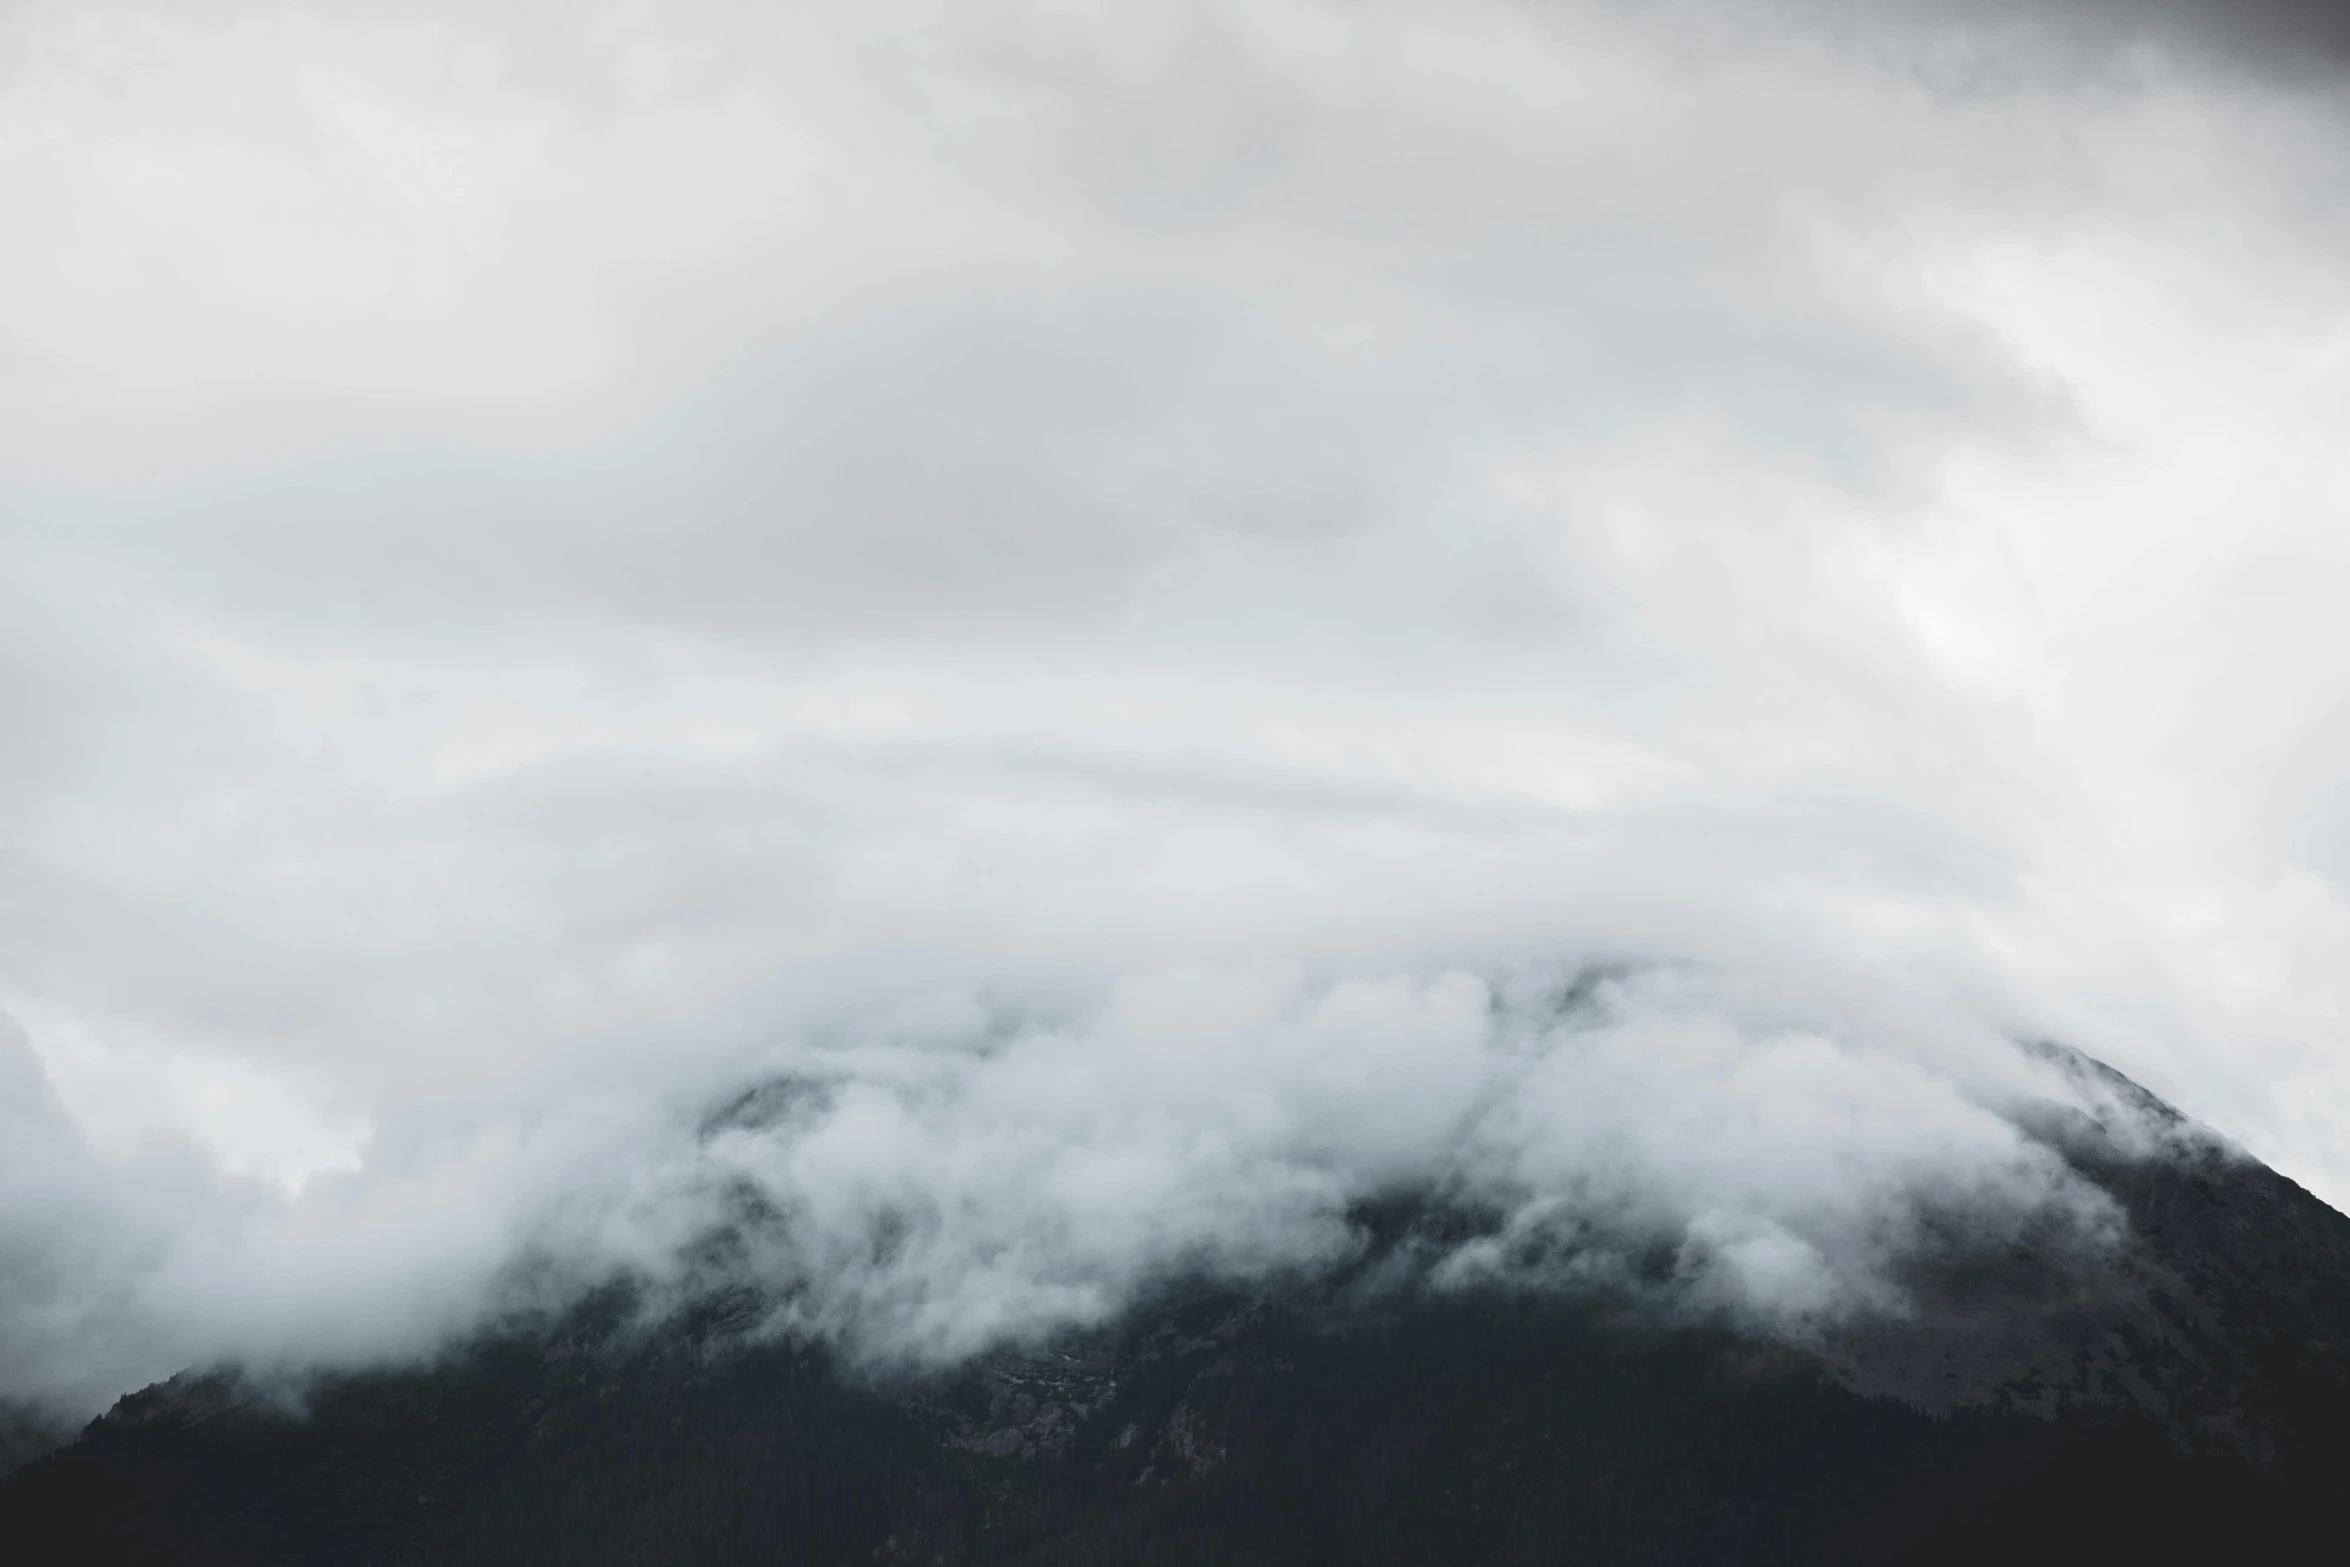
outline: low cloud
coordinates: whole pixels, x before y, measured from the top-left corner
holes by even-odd
[[[1187,970],[1079,986],[934,984],[810,1003],[686,1067],[609,1062],[568,1072],[562,1098],[453,1115],[376,1153],[364,1174],[321,1177],[292,1205],[265,1187],[193,1176],[190,1156],[102,1167],[37,1097],[11,1145],[6,1391],[72,1407],[185,1364],[233,1359],[266,1370],[403,1358],[517,1310],[557,1309],[603,1282],[633,1280],[655,1315],[723,1293],[756,1301],[749,1331],[810,1335],[882,1364],[915,1368],[1106,1321],[1151,1287],[1191,1273],[1253,1283],[1325,1269],[1358,1253],[1366,1204],[1428,1201],[1477,1221],[1421,1258],[1425,1287],[1591,1290],[1800,1338],[1858,1314],[1906,1312],[1903,1268],[1955,1245],[2005,1248],[2023,1234],[2096,1251],[2122,1233],[2111,1201],[1990,1105],[2024,1092],[2095,1110],[2079,1082],[2021,1053],[1981,1052],[1990,1069],[1959,1077],[1868,1038],[1757,1014],[1751,997],[1684,971],[1613,972],[1523,966],[1314,979],[1281,969]]]

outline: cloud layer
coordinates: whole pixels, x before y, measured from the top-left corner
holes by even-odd
[[[2060,1036],[2115,1062],[2336,1201],[2350,1194],[2344,688],[2346,255],[2338,30],[2324,7],[1340,4],[548,6],[22,4],[0,34],[0,1005],[15,1019],[6,1376],[80,1399],[203,1352],[414,1346],[469,1315],[575,1179],[625,1169],[665,1246],[734,1175],[766,1192],[848,1176],[850,1128],[900,1152],[859,1178],[963,1216],[923,1243],[978,1259],[937,1287],[852,1268],[857,1202],[792,1219],[793,1256],[836,1259],[815,1304],[915,1343],[1088,1309],[1189,1248],[1295,1260],[1335,1240],[1344,1197],[1390,1168],[1472,1183],[1512,1213],[1623,1214],[1817,1302],[1865,1297],[1917,1194],[1983,1188],[1990,1213],[2069,1202],[1972,1097],[2012,1036]],[[689,1136],[754,1037],[870,962],[1000,976],[1065,967],[1122,996],[1166,973],[1340,972],[1364,990],[1297,981],[1172,1047],[1108,1002],[996,1052],[890,1042],[783,1137]],[[1738,1006],[1689,1005],[1562,1054],[1445,1030],[1503,954],[1604,950],[1737,977]],[[1134,1140],[1133,1202],[1090,1221],[1055,1160]],[[1738,1141],[1817,1102],[1819,1161]],[[1415,1044],[1312,1019],[1373,995]],[[568,1255],[614,1255],[607,1191]],[[1007,1184],[954,1209],[955,1158]]]
[[[687,1069],[635,1059],[572,1063],[556,1091],[452,1110],[394,1129],[364,1172],[317,1178],[295,1203],[200,1170],[108,1166],[87,1154],[14,1046],[8,1066],[23,1088],[5,1178],[7,1388],[63,1406],[103,1402],[126,1380],[227,1356],[264,1371],[413,1355],[507,1313],[560,1307],[605,1280],[636,1280],[652,1313],[748,1291],[750,1331],[810,1334],[887,1366],[937,1366],[997,1344],[1102,1323],[1151,1286],[1193,1273],[1252,1282],[1327,1267],[1359,1253],[1365,1204],[1431,1200],[1470,1227],[1418,1259],[1427,1286],[1583,1289],[1802,1337],[1857,1314],[1911,1311],[1901,1274],[1922,1256],[2037,1237],[2095,1252],[2119,1239],[2119,1210],[1995,1108],[2025,1095],[2112,1114],[2048,1064],[1982,1041],[1958,1068],[1806,1025],[1691,973],[1526,967],[1317,978],[1276,968],[1179,971],[1003,990],[935,979],[805,1000]]]

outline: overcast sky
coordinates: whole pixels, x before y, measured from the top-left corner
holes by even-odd
[[[856,1166],[1004,1184],[994,1222],[1026,1235],[1038,1199],[989,1129],[1114,1141],[1164,1092],[1191,1106],[1167,1146],[1280,1105],[1224,1165],[1167,1164],[1118,1230],[901,1329],[947,1344],[1179,1247],[1256,1234],[1219,1203],[1281,1169],[1423,1170],[1450,1133],[1386,1124],[1389,1096],[1516,1106],[1448,1158],[1526,1173],[1592,1125],[1691,1193],[1674,1223],[1748,1225],[1741,1176],[1676,1164],[1748,1104],[1803,1100],[1808,1039],[1859,1054],[1829,1098],[1896,1107],[1977,1184],[2052,1180],[1946,1093],[2001,1038],[2060,1038],[2115,1063],[2340,1206],[2350,1177],[2350,23],[2324,5],[1358,0],[257,5],[20,0],[0,11],[0,1080],[18,1107],[0,1183],[0,1380],[81,1399],[221,1342],[88,1315],[58,1278],[146,1277],[223,1224],[305,1279],[379,1244],[475,1280],[513,1235],[471,1215],[556,1200],[563,1158],[498,1154],[556,1103],[617,1104],[855,996],[1064,986],[1053,1045],[895,1100],[959,1107]],[[1602,1068],[1520,1083],[1502,1024],[1459,1035],[1515,969],[1597,955],[1667,963],[1738,1000],[1642,999]],[[1806,1165],[1756,1209],[1865,1287]],[[179,1313],[278,1326],[259,1265],[158,1293]],[[1002,1036],[981,1004],[959,1023],[861,1023],[872,1039]],[[1170,1090],[1175,1054],[1260,1089]],[[71,1341],[89,1360],[46,1384],[23,1366]],[[1739,1151],[1781,1170],[1802,1117]],[[96,1223],[120,1250],[56,1260]]]

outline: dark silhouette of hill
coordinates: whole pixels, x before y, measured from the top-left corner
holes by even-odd
[[[38,1410],[0,1401],[0,1479],[66,1444],[73,1435],[54,1418]]]
[[[2048,1105],[2015,1107],[2014,1118],[2116,1198],[2131,1229],[2112,1254],[2028,1239],[1989,1256],[1957,1247],[1914,1263],[1916,1311],[1802,1345],[1766,1342],[1594,1296],[1443,1292],[1396,1283],[1397,1264],[1433,1231],[1477,1222],[1426,1201],[1399,1201],[1361,1215],[1370,1241],[1357,1268],[1260,1291],[1175,1286],[1109,1331],[991,1357],[942,1378],[877,1380],[806,1344],[743,1344],[726,1300],[644,1332],[618,1290],[561,1320],[487,1337],[426,1368],[325,1377],[295,1406],[230,1374],[187,1375],[125,1399],[67,1446],[0,1482],[0,1554],[13,1563],[680,1563],[1285,1564],[2162,1562],[2325,1559],[2334,1496],[2350,1468],[2350,1222],[2284,1178],[2200,1135],[2141,1090],[2081,1057],[2057,1056],[2117,1108],[2105,1120]]]

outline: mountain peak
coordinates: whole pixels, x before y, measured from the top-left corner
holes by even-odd
[[[2013,1119],[2099,1192],[2115,1222],[2092,1230],[2052,1223],[1986,1247],[1960,1223],[1911,1247],[1900,1303],[1805,1334],[1763,1334],[1632,1291],[1467,1287],[1428,1266],[1484,1220],[1431,1194],[1401,1196],[1358,1213],[1359,1253],[1342,1267],[1254,1286],[1176,1277],[1111,1323],[923,1372],[847,1360],[821,1342],[748,1333],[764,1314],[716,1305],[650,1325],[619,1295],[452,1350],[430,1365],[319,1377],[290,1392],[226,1373],[185,1376],[125,1399],[73,1443],[0,1485],[0,1534],[22,1562],[986,1562],[1535,1560],[1815,1562],[2061,1560],[2125,1549],[2148,1561],[2185,1560],[2217,1539],[2272,1540],[2331,1496],[2321,1480],[2350,1448],[2350,1221],[2090,1058],[2044,1046],[2075,1101],[2009,1107]]]

